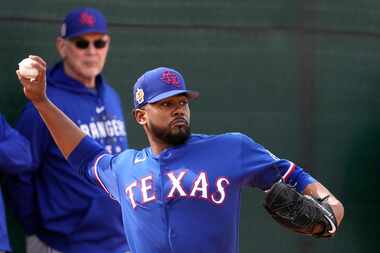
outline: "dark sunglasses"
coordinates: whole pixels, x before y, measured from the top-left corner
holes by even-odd
[[[79,38],[81,39],[75,39],[71,40],[75,45],[78,49],[87,49],[89,46],[91,42],[87,40],[83,39]],[[97,49],[101,49],[105,47],[107,45],[108,41],[102,39],[98,39],[94,41],[92,41],[93,46]]]

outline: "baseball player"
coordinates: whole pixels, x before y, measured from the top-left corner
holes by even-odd
[[[34,106],[28,102],[17,123],[17,130],[30,140],[33,157],[33,173],[26,173],[9,179],[6,185],[9,190],[9,204],[28,235],[26,245],[27,253],[44,253],[51,252],[80,253],[84,252],[99,253],[124,253],[130,251],[124,233],[120,206],[97,187],[86,180],[72,169],[60,152]],[[111,40],[106,19],[102,13],[95,8],[80,7],[72,10],[67,14],[62,24],[59,35],[56,39],[56,47],[61,60],[49,68],[47,75],[47,93],[50,99],[87,134],[103,146],[109,153],[116,154],[127,148],[127,136],[124,117],[119,96],[105,78],[103,72],[109,50]],[[19,196],[25,196],[25,200],[21,200]]]
[[[133,89],[134,103],[134,116],[138,124],[142,126],[151,146],[141,150],[128,149],[116,156],[107,154],[104,149],[83,133],[48,99],[44,92],[45,84],[44,70],[46,65],[41,58],[34,56],[37,62],[33,65],[40,70],[40,74],[34,82],[17,75],[24,87],[24,93],[32,102],[40,114],[60,149],[69,162],[86,178],[99,186],[121,205],[125,232],[132,252],[137,253],[175,253],[214,252],[235,253],[239,251],[238,232],[241,187],[248,186],[268,190],[281,178],[296,187],[297,191],[327,201],[337,222],[331,228],[321,224],[314,224],[309,234],[318,235],[322,233],[334,234],[343,217],[343,206],[326,188],[297,165],[287,160],[280,159],[247,136],[240,133],[229,133],[218,135],[191,134],[189,125],[190,119],[189,101],[198,98],[197,92],[186,89],[182,75],[174,69],[160,67],[144,73],[136,82]]]
[[[26,171],[30,168],[32,161],[30,146],[29,141],[12,128],[5,120],[1,114],[0,116],[0,170],[2,174],[14,174]],[[0,187],[0,252],[12,251],[11,250],[8,238],[7,228],[5,218],[5,211]]]

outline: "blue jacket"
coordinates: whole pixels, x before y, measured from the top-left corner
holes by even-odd
[[[17,129],[30,140],[32,147],[34,175],[25,174],[21,177],[12,178],[7,185],[11,188],[11,202],[16,212],[27,233],[36,233],[40,239],[55,249],[67,253],[91,252],[96,253],[116,253],[128,251],[128,247],[123,230],[121,212],[117,202],[109,198],[97,187],[78,174],[66,161],[57,147],[48,130],[33,105],[29,103],[24,110],[17,124]],[[62,63],[58,63],[47,73],[47,94],[50,100],[55,104],[85,132],[111,153],[119,153],[127,147],[126,131],[119,96],[104,80],[99,74],[96,79],[96,91],[87,88],[79,82],[67,76],[64,72]],[[25,196],[22,202],[19,196]]]
[[[26,139],[16,131],[10,127],[10,126],[0,114],[0,169],[1,173],[10,174],[15,174],[30,169],[31,161],[32,161],[30,149],[30,144],[27,139]],[[11,249],[9,243],[6,223],[5,216],[3,200],[0,187],[0,251],[10,251]]]

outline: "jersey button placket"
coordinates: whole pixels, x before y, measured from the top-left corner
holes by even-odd
[[[159,157],[160,175],[161,173],[160,179],[162,195],[163,210],[164,214],[167,231],[168,246],[168,250],[169,248],[171,253],[172,251],[172,241],[171,243],[172,237],[172,232],[170,226],[169,228],[168,212],[168,208],[166,200],[165,183],[167,170],[169,169],[167,165],[169,164],[168,159],[170,159],[171,155],[171,153],[167,151],[162,152]]]

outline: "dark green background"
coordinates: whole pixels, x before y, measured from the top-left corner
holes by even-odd
[[[377,218],[379,211],[375,183],[379,176],[379,169],[376,163],[380,153],[376,140],[380,140],[380,100],[378,91],[380,55],[380,2],[376,0],[348,1],[314,0],[147,0],[87,1],[48,0],[24,1],[4,1],[0,10],[0,69],[0,111],[5,114],[10,122],[14,123],[25,102],[14,72],[20,60],[30,53],[41,55],[52,65],[57,59],[54,43],[63,15],[72,8],[83,5],[98,7],[108,18],[113,39],[105,72],[107,78],[120,93],[128,122],[127,126],[130,143],[135,147],[142,147],[147,144],[142,131],[131,118],[131,88],[136,78],[146,70],[158,66],[170,66],[182,71],[191,89],[201,90],[201,99],[192,104],[192,124],[194,132],[217,133],[228,131],[240,131],[246,133],[279,156],[295,161],[307,169],[330,189],[345,205],[346,217],[337,236],[330,240],[317,240],[293,234],[276,224],[262,209],[263,193],[254,189],[246,189],[243,194],[240,232],[241,252],[294,252],[299,253],[334,252],[376,252],[375,242],[379,232]],[[9,226],[15,252],[23,252],[24,242],[18,226],[10,217]]]

